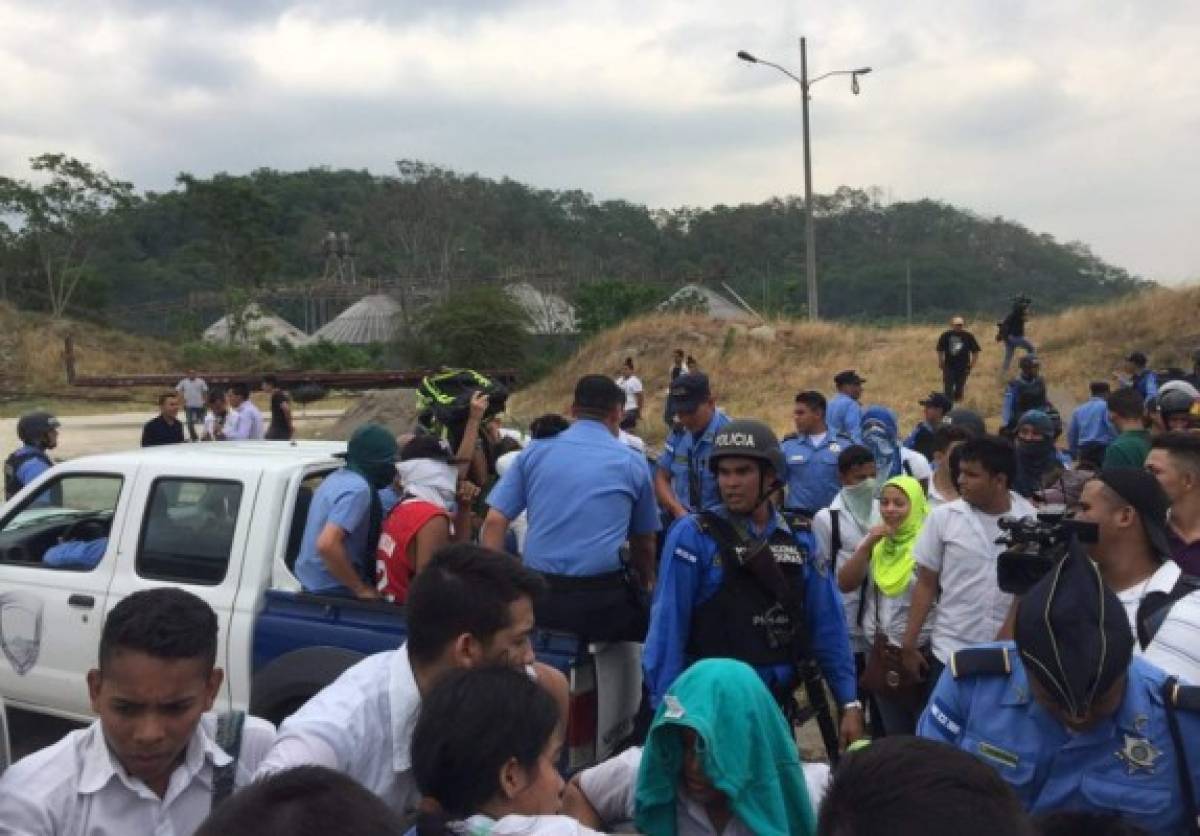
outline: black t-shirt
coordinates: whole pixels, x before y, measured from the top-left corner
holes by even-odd
[[[141,441],[141,447],[157,446],[184,442],[183,424],[177,420],[169,423],[160,415],[148,421],[144,426]]]
[[[1013,309],[1006,318],[1004,322],[1004,329],[1008,336],[1015,337],[1024,337],[1024,330],[1026,318],[1025,311],[1021,309]]]
[[[290,396],[284,390],[277,390],[272,393],[270,403],[271,421],[266,435],[267,439],[280,440],[290,440],[291,434],[288,424],[287,416],[283,413],[283,403],[290,402]]]
[[[981,348],[973,334],[967,331],[946,330],[940,337],[937,343],[936,350],[944,354],[948,365],[955,369],[965,369],[969,364],[970,354],[980,352]]]

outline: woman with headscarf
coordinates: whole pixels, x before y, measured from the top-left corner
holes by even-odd
[[[1045,503],[1044,492],[1046,488],[1059,482],[1065,470],[1054,444],[1054,424],[1049,415],[1041,410],[1030,410],[1021,415],[1016,426],[1015,445],[1017,461],[1017,470],[1012,489],[1023,497]],[[1071,491],[1077,500],[1079,490]],[[1062,493],[1069,493],[1064,489]]]
[[[879,511],[882,522],[872,527],[852,556],[838,571],[838,585],[843,592],[857,590],[867,580],[864,626],[871,647],[862,685],[875,695],[886,734],[913,734],[922,706],[922,683],[909,682],[900,661],[900,649],[906,629],[916,571],[913,549],[928,514],[927,500],[920,484],[910,476],[896,476],[885,483],[879,499]],[[925,631],[920,642],[923,652],[928,653],[929,635]]]
[[[882,482],[895,476],[907,475],[917,480],[924,491],[928,490],[932,469],[927,458],[915,450],[910,450],[901,444],[896,416],[890,409],[879,405],[871,405],[863,412],[860,427],[862,444],[872,451],[876,462],[877,478]]]
[[[771,694],[753,668],[736,660],[715,658],[698,661],[679,676],[664,697],[651,726],[644,749],[633,748],[573,778],[564,797],[564,812],[597,829],[633,819],[637,832],[667,836],[804,836],[815,833],[814,808],[791,730]]]

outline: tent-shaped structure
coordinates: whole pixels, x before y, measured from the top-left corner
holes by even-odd
[[[243,345],[255,345],[264,340],[276,342],[286,340],[295,346],[303,345],[310,339],[304,331],[278,316],[265,312],[256,303],[250,303],[239,313],[225,315],[209,326],[202,334],[203,341],[218,343],[235,343]]]
[[[698,284],[688,284],[679,289],[659,305],[659,309],[666,310],[680,308],[699,311],[717,320],[729,320],[757,318],[756,314],[713,290]]]
[[[386,294],[376,294],[363,297],[313,334],[312,341],[326,340],[338,344],[362,345],[370,343],[390,342],[399,335],[402,325],[402,305]]]
[[[578,331],[575,308],[559,295],[542,291],[527,282],[520,282],[505,286],[504,291],[526,314],[529,319],[528,331],[533,334],[543,335],[550,334],[572,334]]]

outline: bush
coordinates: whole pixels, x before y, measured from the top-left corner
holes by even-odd
[[[523,366],[530,340],[528,316],[509,296],[499,289],[487,287],[476,287],[454,293],[427,312],[426,319],[416,327],[415,334],[404,342],[402,348],[419,365],[433,367],[444,366],[483,369],[516,368]]]
[[[650,310],[666,295],[666,290],[659,285],[618,281],[601,281],[585,284],[579,287],[574,296],[578,323],[582,334],[591,335],[614,326],[627,319]]]

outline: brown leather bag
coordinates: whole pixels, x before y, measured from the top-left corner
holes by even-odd
[[[879,603],[879,590],[875,588],[875,600],[876,632],[859,683],[861,688],[880,698],[899,703],[915,710],[924,704],[925,682],[912,677],[903,665],[901,648],[889,642],[887,634],[878,629]],[[928,657],[928,648],[922,648],[921,652]]]

